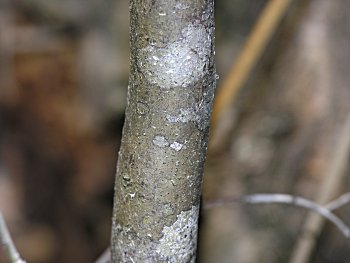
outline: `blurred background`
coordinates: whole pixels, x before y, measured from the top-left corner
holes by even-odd
[[[115,168],[124,117],[129,66],[129,3],[125,0],[88,1],[0,0],[0,206],[18,248],[24,258],[31,263],[94,262],[109,244]],[[244,81],[230,94],[231,100],[223,109],[213,126],[203,185],[203,204],[255,193],[285,193],[306,197],[323,204],[349,191],[350,99],[350,6],[347,0],[294,0],[283,12],[271,34]],[[288,205],[248,205],[234,203],[201,211],[200,236],[198,262],[210,263],[215,262],[223,263],[288,262],[292,263],[317,262],[344,263],[350,256],[350,242],[331,223],[313,219],[308,211]],[[218,90],[226,89],[225,81],[236,72],[233,68],[269,0],[216,0],[216,63],[219,76]],[[350,206],[345,206],[334,212],[350,226]],[[4,255],[0,253],[0,263],[6,263]]]

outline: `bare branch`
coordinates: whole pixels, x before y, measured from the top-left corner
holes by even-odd
[[[25,262],[21,257],[14,244],[4,219],[0,210],[0,243],[3,248],[4,251],[7,256],[10,263],[25,263]]]
[[[95,262],[96,263],[109,263],[110,261],[111,254],[110,247],[108,247],[103,253]]]
[[[285,194],[254,194],[252,195],[246,195],[240,198],[234,198],[216,201],[205,204],[204,207],[206,209],[214,207],[232,204],[239,201],[252,204],[258,204],[265,203],[269,204],[276,203],[282,203],[289,204],[305,208],[313,211],[317,213],[327,219],[335,225],[345,237],[350,238],[350,229],[341,219],[331,212],[331,210],[327,207],[331,206],[336,208],[340,206],[341,202],[337,200],[344,200],[349,197],[345,195],[343,199],[339,198],[338,199],[326,206],[322,206],[308,199],[296,196]]]
[[[273,35],[281,20],[286,13],[292,1],[290,0],[281,1],[277,0],[270,0],[266,5],[255,25],[236,61],[227,77],[224,81],[223,85],[219,88],[215,99],[215,103],[212,116],[212,127],[216,125],[220,119],[221,115],[227,110],[232,103],[233,99],[237,95],[239,90],[246,81],[250,73],[263,53],[267,44]]]
[[[333,201],[330,202],[326,205],[325,206],[328,210],[332,211],[337,209],[345,205],[350,202],[350,192],[348,192],[342,195],[338,198]]]
[[[300,197],[284,194],[255,194],[253,195],[248,195],[243,197],[242,200],[247,203],[257,204],[258,203],[284,203],[302,207],[313,211],[319,214],[324,217],[330,221],[342,232],[345,237],[350,238],[350,228],[339,218],[328,209],[327,208],[316,203],[310,200]]]
[[[348,165],[348,160],[350,153],[350,115],[345,120],[344,124],[340,127],[337,143],[334,147],[332,157],[329,161],[328,169],[325,170],[325,173],[314,198],[315,202],[324,206],[331,210],[326,204],[332,199],[335,194],[337,194],[346,174],[346,169]],[[297,241],[289,263],[304,263],[309,262],[311,255],[316,243],[315,241],[320,234],[324,223],[324,218],[312,213],[312,214],[307,215],[304,225],[302,228],[302,233]],[[335,209],[341,202],[336,200],[335,203],[331,204],[331,208]],[[329,85],[333,85],[330,82]]]

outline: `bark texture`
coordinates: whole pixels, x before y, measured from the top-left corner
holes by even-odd
[[[213,0],[170,0],[162,1],[140,0],[131,0],[130,6],[131,18],[131,70],[128,91],[128,102],[116,178],[112,233],[112,262],[195,262],[197,235],[197,226],[203,167],[206,153],[209,128],[209,122],[215,86]]]

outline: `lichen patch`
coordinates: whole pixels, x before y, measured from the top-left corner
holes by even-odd
[[[167,115],[166,118],[170,123],[176,123],[180,122],[185,123],[192,121],[196,121],[197,119],[197,115],[194,109],[193,108],[189,108],[185,109],[181,108],[179,114],[174,116],[172,115]]]
[[[177,41],[168,45],[163,48],[158,48],[151,45],[148,46],[139,50],[139,56],[145,58],[143,65],[139,65],[147,79],[152,83],[162,88],[167,89],[175,87],[187,87],[194,83],[203,77],[206,72],[204,70],[211,51],[211,47],[212,43],[208,37],[205,26],[198,24],[190,24],[182,30],[181,35]]]
[[[156,250],[160,257],[170,263],[181,262],[195,262],[195,255],[197,239],[198,216],[199,210],[199,206],[193,206],[189,211],[183,211],[177,216],[177,220],[170,226],[165,226],[162,231],[163,235],[159,242]]]
[[[209,123],[210,117],[211,104],[209,103],[203,103],[198,105],[194,108],[183,108],[179,109],[179,113],[175,115],[167,115],[166,118],[169,123],[185,123],[192,122],[196,123],[198,128],[202,130],[206,129]]]
[[[174,141],[171,145],[170,143],[170,147],[176,151],[180,151],[183,147],[183,144],[180,143],[176,141]]]
[[[169,146],[169,143],[167,139],[162,135],[155,135],[152,140],[153,144],[161,148],[163,148]]]

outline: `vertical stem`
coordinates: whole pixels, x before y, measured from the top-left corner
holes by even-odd
[[[206,155],[210,115],[215,86],[213,0],[169,0],[161,1],[131,0],[131,68],[128,91],[128,103],[116,175],[112,235],[112,262],[195,262],[197,235],[197,226],[203,167]]]

